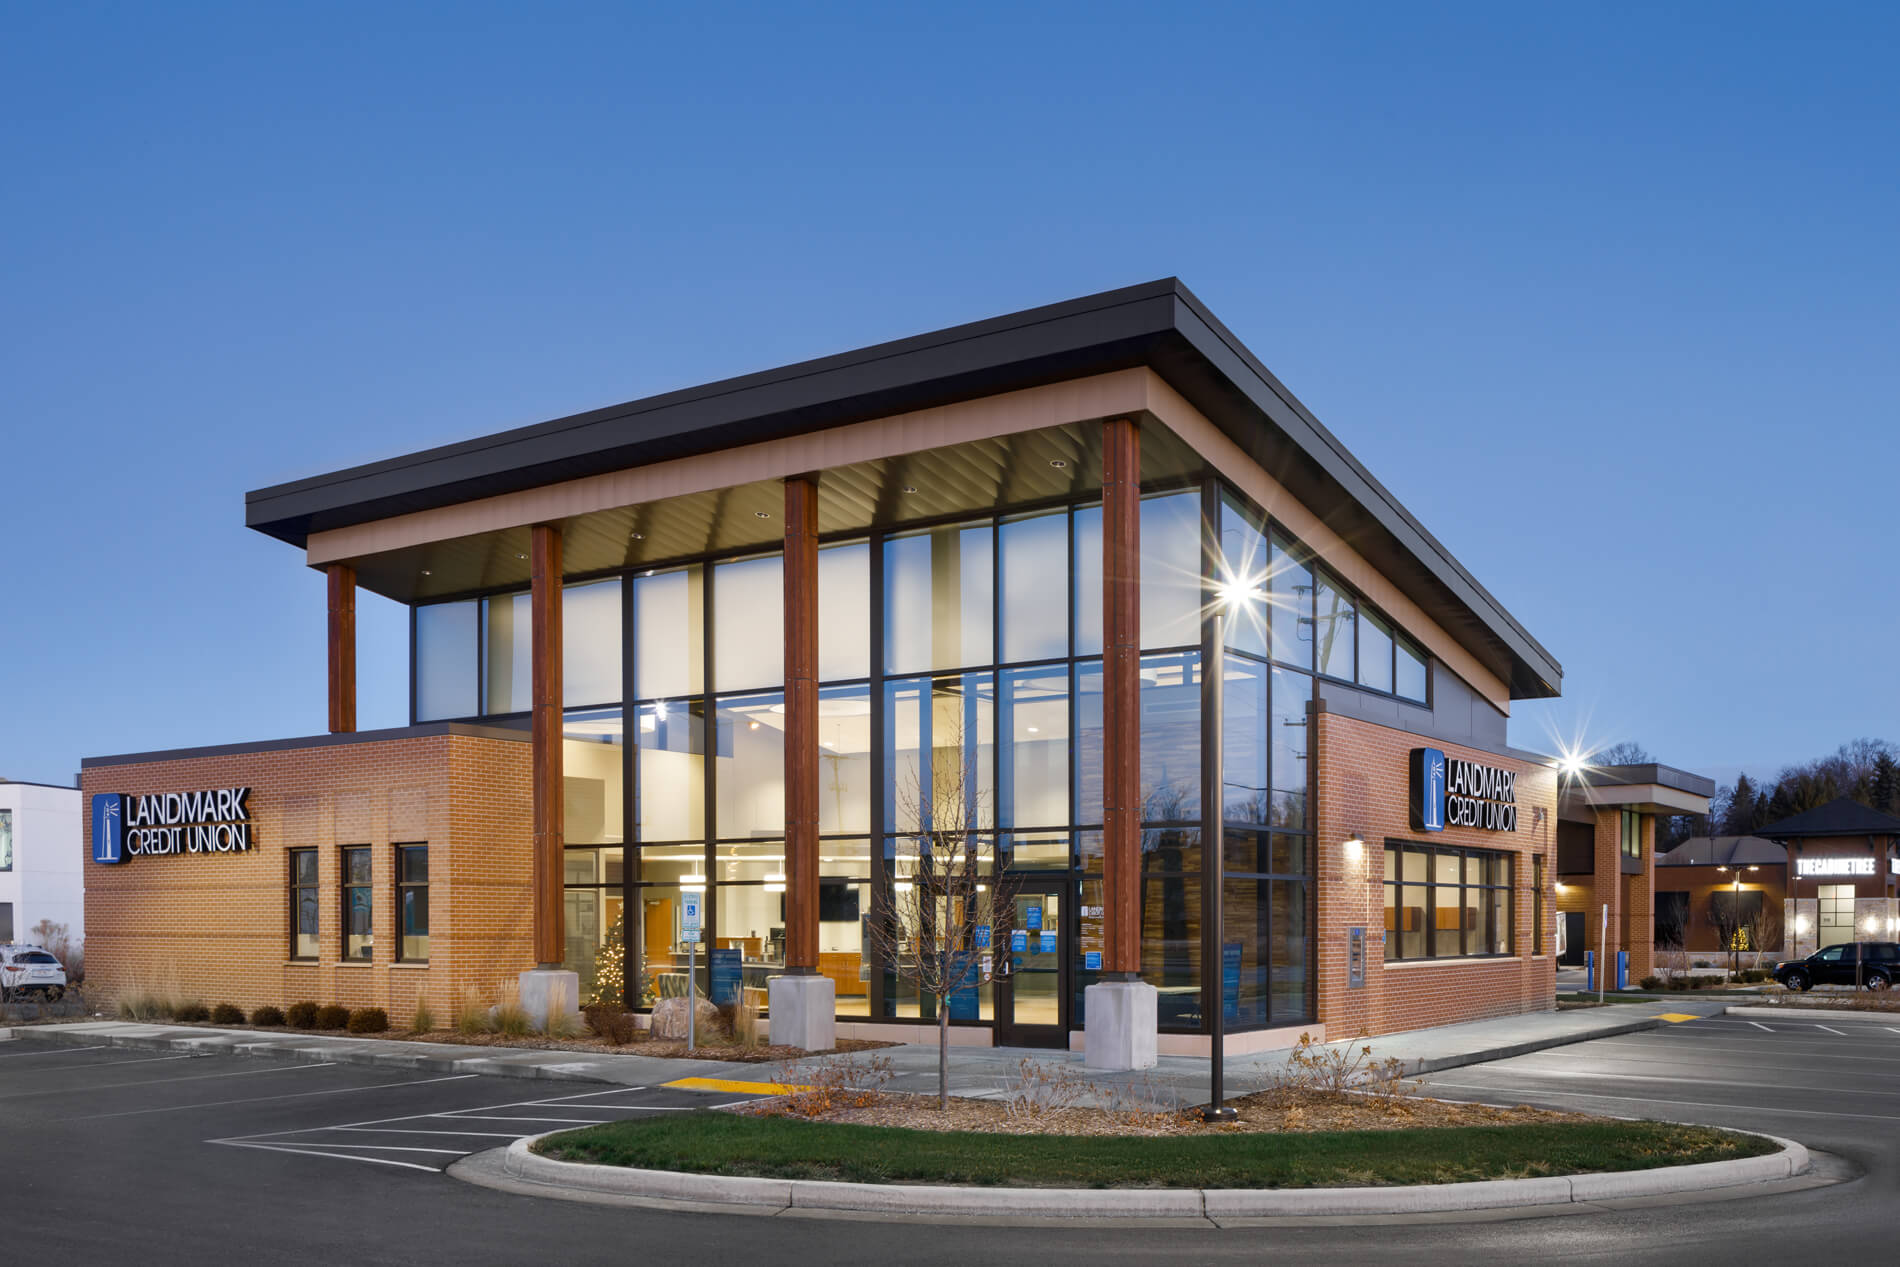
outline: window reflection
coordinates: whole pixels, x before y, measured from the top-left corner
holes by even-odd
[[[714,690],[725,691],[781,685],[784,673],[782,556],[771,556],[717,563],[713,570],[714,647],[713,656]]]
[[[784,831],[784,743],[785,709],[782,693],[774,692],[720,700],[716,712],[715,833],[721,839],[780,836]]]
[[[419,606],[415,610],[415,711],[417,721],[470,717],[481,711],[478,699],[479,669],[478,602],[470,601]]]
[[[622,698],[622,589],[619,579],[563,587],[562,602],[563,676],[564,702],[569,706],[616,703]]]
[[[532,703],[532,627],[530,594],[524,593],[492,597],[484,601],[485,635],[482,648],[484,695],[483,712],[489,715],[527,711]]]
[[[1061,585],[1050,585],[1051,579],[1068,574],[1068,521],[1065,511],[1006,520],[1001,528],[999,589],[1002,597],[1003,662],[1016,662],[1067,657],[1069,653],[1068,611]]]
[[[890,537],[884,544],[885,590],[885,672],[894,675],[990,663],[993,637],[992,529],[987,522],[976,525],[952,525],[916,534]]]
[[[1006,746],[999,767],[999,823],[1004,826],[1037,827],[1067,825],[1069,819],[1069,676],[1066,664],[1044,668],[1007,670],[1002,677],[999,726]]]
[[[863,678],[869,675],[870,643],[869,546],[864,541],[822,547],[818,552],[818,671],[821,682]]]
[[[1354,677],[1355,610],[1353,601],[1333,578],[1320,572],[1316,592],[1315,644],[1318,673],[1351,681]]]
[[[888,778],[883,819],[887,831],[914,832],[936,822],[938,831],[960,824],[984,828],[994,824],[995,701],[991,674],[975,673],[948,677],[908,679],[886,682],[884,706]]]
[[[637,834],[642,841],[666,841],[703,837],[705,812],[705,704],[700,700],[684,701],[660,701],[639,705],[636,711],[639,793]]]
[[[703,573],[698,565],[665,572],[647,574],[633,579],[635,672],[634,695],[646,699],[687,695],[703,690],[704,614]]]

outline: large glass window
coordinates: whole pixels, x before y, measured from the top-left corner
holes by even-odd
[[[1505,955],[1513,951],[1513,857],[1498,852],[1394,843],[1386,846],[1386,880],[1387,960]]]
[[[1199,490],[1148,497],[1140,503],[1140,645],[1146,649],[1199,644],[1203,583],[1203,555]]]
[[[428,849],[425,844],[397,845],[395,862],[398,931],[397,960],[404,962],[424,963],[429,959],[429,888]]]
[[[645,699],[683,696],[703,690],[704,628],[703,570],[696,566],[638,576],[633,580],[635,673],[634,694]]]
[[[1068,518],[1065,511],[1005,520],[1001,528],[999,589],[1002,603],[1003,662],[1017,662],[1068,657],[1069,651],[1068,610],[1061,587],[1051,587],[1050,578],[1062,578],[1069,570]]]
[[[871,831],[871,731],[872,713],[867,686],[826,686],[819,691],[820,829],[822,835],[862,835]]]
[[[319,862],[317,849],[290,849],[291,958],[299,960],[316,960],[319,955]]]
[[[1140,710],[1141,716],[1140,767],[1144,822],[1177,822],[1199,818],[1201,805],[1200,732],[1200,657],[1197,651],[1144,656],[1141,662]]]
[[[373,957],[373,897],[371,848],[367,846],[354,846],[341,849],[343,953],[344,960],[367,962]]]
[[[638,759],[638,820],[636,832],[641,841],[671,841],[701,838],[705,829],[705,794],[706,706],[701,699],[678,701],[656,701],[639,705],[636,711]]]
[[[474,716],[481,711],[478,697],[479,675],[479,603],[472,601],[425,605],[415,608],[415,711],[418,722]]]
[[[1000,726],[1005,746],[999,765],[998,825],[1009,827],[1039,827],[1066,826],[1070,821],[1069,786],[1069,674],[1066,664],[1004,671],[999,696]]]
[[[628,934],[623,882],[625,851],[619,847],[568,847],[564,853],[564,966],[578,975],[582,1003],[621,1003],[626,995]]]
[[[717,563],[713,569],[714,651],[714,689],[724,691],[781,686],[784,672],[782,556],[771,556]]]
[[[1270,716],[1268,704],[1269,670],[1265,664],[1249,658],[1229,654],[1224,661],[1222,685],[1223,703],[1221,716],[1223,729],[1222,794],[1224,819],[1230,823],[1264,825],[1270,822],[1269,753]]]
[[[1428,681],[1428,662],[1425,654],[1406,639],[1398,638],[1396,648],[1396,672],[1395,691],[1401,697],[1423,703],[1429,699]]]
[[[14,851],[12,809],[0,809],[0,872],[10,872],[13,868],[13,857]]]
[[[1313,666],[1313,574],[1292,541],[1276,533],[1272,539],[1267,585],[1271,654],[1273,659],[1309,669]]]
[[[871,624],[869,585],[869,545],[863,542],[825,546],[818,551],[818,671],[821,682],[865,678],[869,673]]]
[[[996,807],[994,791],[996,709],[992,676],[986,672],[943,677],[902,679],[886,682],[884,699],[887,778],[883,819],[885,830],[904,834],[935,824],[937,829],[993,826]]]
[[[622,586],[618,579],[564,587],[562,605],[563,657],[563,688],[565,704],[571,706],[617,703],[622,697],[623,636],[622,631]]]
[[[884,631],[885,673],[899,675],[991,663],[993,618],[993,530],[988,521],[972,525],[950,525],[925,532],[888,538],[884,545],[885,593]]]
[[[484,601],[484,635],[482,645],[483,675],[483,713],[492,715],[527,711],[532,705],[532,634],[531,595],[522,593],[492,597]]]
[[[1264,600],[1269,586],[1269,564],[1266,534],[1256,521],[1229,496],[1222,497],[1220,537],[1221,576],[1214,578],[1220,585],[1236,587],[1248,596],[1247,601],[1232,605],[1223,626],[1226,646],[1263,658],[1268,654],[1267,627],[1273,605]]]
[[[570,711],[564,717],[563,773],[564,777],[564,837],[567,844],[618,844],[624,841],[624,721],[620,708]]]
[[[724,839],[781,837],[785,829],[784,798],[784,737],[785,715],[782,692],[727,698],[718,702],[716,717],[716,765],[714,777],[716,804],[715,836]]]
[[[1103,541],[1102,532],[1102,507],[1098,504],[1076,508],[1073,514],[1073,549],[1074,567],[1072,589],[1075,616],[1074,651],[1077,656],[1098,655],[1103,651],[1103,628],[1104,604],[1102,584]]]
[[[1393,689],[1393,637],[1391,625],[1362,606],[1359,612],[1358,639],[1358,682],[1371,689],[1390,693]]]
[[[1625,810],[1620,811],[1621,849],[1622,856],[1629,859],[1637,860],[1642,857],[1642,816],[1639,811]]]
[[[1158,1024],[1165,1029],[1199,1029],[1202,1025],[1201,994],[1201,880],[1183,876],[1145,877],[1141,890],[1141,978],[1157,989]]]
[[[1316,594],[1315,647],[1318,673],[1351,681],[1355,675],[1355,607],[1352,599],[1339,583],[1324,572],[1319,572]]]
[[[1307,675],[1276,667],[1271,670],[1271,779],[1273,788],[1271,818],[1273,826],[1299,830],[1309,825],[1306,811],[1310,741],[1308,710],[1312,700],[1313,682]]]

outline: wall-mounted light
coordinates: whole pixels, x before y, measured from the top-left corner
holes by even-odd
[[[1798,915],[1794,921],[1795,932],[1799,935],[1804,935],[1809,931],[1810,925],[1809,918],[1805,915]]]
[[[1365,842],[1360,833],[1354,829],[1343,843],[1345,856],[1349,862],[1357,863],[1362,860],[1365,847]]]

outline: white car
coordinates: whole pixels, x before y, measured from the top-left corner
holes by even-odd
[[[51,1001],[63,994],[67,984],[66,972],[56,957],[42,948],[34,945],[8,944],[0,946],[0,995],[8,999],[18,998],[27,992],[39,992]]]

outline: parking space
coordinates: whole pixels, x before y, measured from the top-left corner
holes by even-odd
[[[1714,1016],[1689,1020],[1657,1030],[1602,1039],[1428,1076],[1422,1083],[1423,1093],[1446,1098],[1516,1103],[1617,1115],[1675,1118],[1799,1137],[1820,1147],[1859,1148],[1875,1126],[1888,1138],[1900,1122],[1900,1027],[1868,1022]]]

